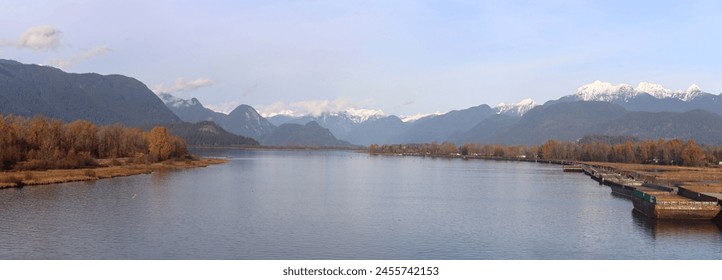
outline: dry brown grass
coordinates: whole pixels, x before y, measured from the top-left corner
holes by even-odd
[[[670,185],[679,184],[708,192],[722,192],[722,168],[714,167],[689,167],[661,165],[635,164],[614,163],[590,162],[591,165],[611,168],[620,172],[620,173],[633,175],[650,182],[665,185]]]
[[[226,163],[227,160],[212,158],[203,158],[195,160],[171,160],[159,163],[147,164],[143,164],[131,163],[131,160],[127,159],[108,160],[101,163],[103,167],[78,169],[67,169],[40,171],[18,171],[0,172],[0,188],[5,188],[32,185],[42,185],[81,181],[94,180],[117,177],[147,174],[160,170],[166,170],[183,169],[201,167],[205,167],[212,164],[219,164]]]

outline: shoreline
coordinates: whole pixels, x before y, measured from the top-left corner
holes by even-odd
[[[240,145],[234,146],[235,145],[225,146],[199,146],[196,145],[187,147],[190,149],[221,149],[244,150],[327,150],[350,151],[367,151],[367,147],[316,147],[294,146],[265,146],[261,145],[255,146]]]
[[[91,181],[119,177],[124,177],[143,174],[149,174],[156,171],[167,170],[175,170],[205,167],[210,165],[227,163],[228,160],[217,158],[201,158],[196,160],[168,160],[163,162],[147,164],[123,163],[116,165],[89,168],[69,169],[55,169],[40,171],[8,171],[0,172],[0,189],[13,188],[21,188],[27,186],[47,185],[83,181]]]

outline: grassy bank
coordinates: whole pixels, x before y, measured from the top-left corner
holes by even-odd
[[[699,192],[722,193],[722,168],[716,167],[691,167],[667,165],[636,164],[618,163],[594,162],[585,162],[585,164],[611,169],[623,175],[632,177],[639,180],[659,185],[670,186],[679,185]]]
[[[130,159],[125,158],[123,159],[103,160],[99,162],[101,167],[76,169],[59,169],[40,171],[14,171],[0,172],[0,188],[9,188],[36,185],[44,185],[70,182],[94,180],[143,174],[148,174],[160,170],[169,170],[205,167],[209,165],[226,163],[228,160],[213,158],[205,158],[190,160],[169,160],[157,163],[142,164],[132,163]]]

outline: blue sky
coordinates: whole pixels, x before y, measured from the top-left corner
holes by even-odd
[[[196,97],[205,105],[228,110],[239,104],[249,104],[266,113],[289,109],[311,112],[352,108],[380,109],[388,114],[409,115],[462,109],[482,104],[511,103],[529,97],[540,103],[573,93],[580,86],[597,80],[635,85],[644,81],[658,83],[675,91],[697,83],[703,91],[718,94],[722,91],[722,16],[722,4],[718,1],[313,1],[38,1],[0,1],[0,57],[30,63],[53,65],[69,72],[83,73],[120,74],[135,77],[157,91],[169,91],[182,98]]]

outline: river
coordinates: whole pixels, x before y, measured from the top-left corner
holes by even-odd
[[[0,259],[483,259],[722,259],[722,230],[711,221],[671,222],[650,220],[634,212],[630,200],[612,195],[610,189],[578,173],[563,173],[560,166],[525,162],[381,156],[348,151],[240,150],[207,149],[194,151],[202,155],[229,158],[230,163],[197,169],[157,172],[152,174],[95,181],[0,190]]]

